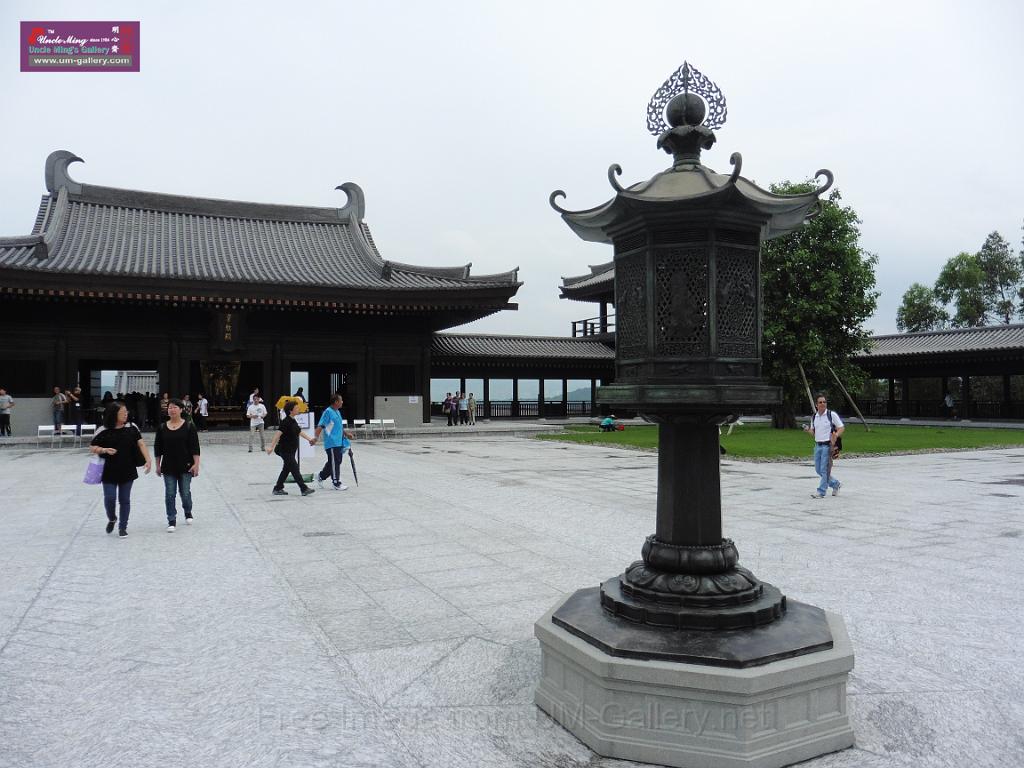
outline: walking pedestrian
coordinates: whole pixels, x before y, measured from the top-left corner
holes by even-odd
[[[202,391],[198,395],[198,400],[196,404],[196,410],[195,419],[198,431],[206,431],[206,426],[207,418],[209,414],[209,403]]]
[[[475,425],[476,402],[474,393],[470,393],[468,400],[468,420],[469,425]]]
[[[193,413],[194,415],[194,405],[190,399],[189,394],[185,393],[181,399],[183,410],[182,416],[185,421],[194,424]]]
[[[149,453],[141,434],[136,426],[128,423],[128,410],[122,401],[112,401],[104,411],[103,428],[93,437],[89,451],[104,458],[102,480],[105,510],[107,518],[106,533],[111,533],[117,523],[120,538],[127,537],[127,527],[130,511],[130,497],[133,482],[138,478],[137,466],[144,466],[147,475],[152,467]]]
[[[315,491],[307,486],[303,481],[296,458],[300,437],[308,440],[312,439],[302,431],[300,427],[291,414],[297,405],[297,401],[290,400],[285,402],[282,409],[285,414],[280,423],[272,441],[271,446],[266,449],[267,454],[276,453],[282,459],[283,465],[282,470],[272,491],[273,495],[289,495],[284,489],[284,482],[290,474],[301,490],[301,496],[311,496]]]
[[[200,449],[197,430],[194,425],[183,418],[184,402],[175,398],[168,403],[168,421],[157,429],[154,451],[156,458],[156,475],[164,477],[165,503],[168,526],[167,532],[176,531],[176,499],[180,491],[182,506],[187,526],[193,523],[191,487],[191,480],[199,475]]]
[[[8,394],[4,388],[0,387],[0,437],[6,436],[8,437],[12,436],[10,421],[11,417],[11,410],[15,404],[13,397]]]
[[[805,426],[804,430],[811,434],[815,442],[814,456],[815,470],[821,479],[816,492],[812,494],[812,498],[824,498],[827,488],[832,487],[832,496],[837,496],[842,484],[838,479],[831,475],[832,459],[837,440],[845,430],[844,424],[838,415],[827,408],[827,400],[824,395],[817,395],[816,400],[816,409],[809,426]]]
[[[249,447],[249,452],[253,452],[253,438],[258,432],[260,444],[260,451],[265,450],[264,431],[267,410],[258,394],[254,394],[252,402],[249,406],[246,414],[249,419],[250,426]]]
[[[59,386],[53,387],[53,396],[51,399],[51,406],[54,431],[59,434],[64,418],[64,413],[67,400],[66,396],[62,392]]]
[[[345,428],[345,421],[340,409],[343,404],[343,396],[337,392],[332,398],[329,408],[325,409],[316,427],[314,437],[310,440],[310,444],[314,445],[324,433],[324,447],[327,454],[326,464],[316,477],[318,487],[323,488],[323,481],[330,477],[335,490],[343,491],[349,488],[340,479],[340,469],[344,456],[344,451],[349,445],[348,440],[353,437],[352,433]]]

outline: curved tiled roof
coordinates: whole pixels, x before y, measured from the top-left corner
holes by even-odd
[[[546,337],[487,334],[439,333],[433,336],[432,355],[440,358],[451,357],[463,358],[472,357],[554,359],[573,359],[591,361],[598,363],[615,362],[615,350],[598,341],[588,339],[567,337]]]
[[[1018,350],[1024,353],[1024,324],[1015,324],[886,335],[872,337],[868,350],[857,355],[853,358],[868,361],[876,358],[907,357],[941,354]]]
[[[561,297],[580,300],[584,300],[588,297],[614,292],[615,275],[614,260],[603,264],[590,266],[591,273],[573,277],[563,277],[563,283],[561,289]]]
[[[47,185],[51,193],[43,196],[32,236],[0,239],[0,267],[44,273],[187,280],[200,282],[292,284],[374,291],[475,291],[481,289],[507,289],[511,297],[518,288],[517,270],[493,275],[472,276],[469,265],[454,267],[420,267],[382,259],[363,220],[363,193],[354,183],[341,186],[350,199],[343,209],[274,205],[178,196],[80,184],[66,175],[66,165],[77,160],[71,153],[57,152],[47,160]]]

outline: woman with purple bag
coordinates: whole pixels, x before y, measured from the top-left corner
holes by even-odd
[[[111,534],[117,522],[121,539],[127,536],[127,525],[130,512],[130,497],[132,485],[138,474],[136,467],[144,465],[146,474],[150,471],[151,461],[148,450],[137,427],[128,423],[128,413],[126,405],[121,400],[109,403],[104,413],[103,426],[91,442],[90,451],[103,459],[102,482],[107,519],[106,532]],[[115,514],[118,502],[120,506],[120,515]]]

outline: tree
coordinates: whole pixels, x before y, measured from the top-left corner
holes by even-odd
[[[1020,259],[1013,254],[1009,244],[999,233],[994,231],[988,235],[977,257],[979,265],[984,275],[984,289],[987,306],[998,320],[1006,324],[1011,323],[1013,316],[1018,310],[1024,273]]]
[[[937,298],[945,304],[954,304],[956,310],[950,323],[955,327],[968,327],[985,325],[988,320],[988,304],[985,293],[985,273],[976,254],[962,252],[946,261],[933,289]]]
[[[934,330],[944,328],[950,319],[948,313],[938,301],[932,288],[914,282],[903,295],[901,307],[897,310],[896,321],[898,330],[902,332],[914,332]]]
[[[828,365],[834,370],[849,391],[857,389],[865,378],[865,372],[849,360],[852,354],[865,349],[869,335],[863,324],[875,311],[878,294],[874,289],[877,257],[864,251],[859,244],[859,219],[852,207],[842,206],[840,192],[834,189],[827,199],[822,201],[820,213],[794,232],[765,243],[761,252],[764,322],[763,373],[772,383],[782,388],[783,402],[773,413],[773,423],[777,428],[796,427],[795,414],[807,408],[805,391],[798,364],[802,364],[812,385],[833,381]],[[795,184],[784,182],[771,187],[776,194],[801,194],[814,189],[810,183]]]

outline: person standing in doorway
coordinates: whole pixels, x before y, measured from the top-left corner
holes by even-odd
[[[91,441],[90,452],[103,457],[102,483],[107,520],[106,533],[111,533],[117,523],[120,538],[127,537],[127,527],[130,511],[130,499],[133,482],[138,478],[137,466],[144,466],[146,474],[150,472],[151,464],[149,453],[141,434],[136,426],[128,422],[128,409],[122,401],[113,401],[104,412],[103,427]]]
[[[8,437],[12,436],[10,421],[11,417],[11,410],[15,404],[13,397],[8,394],[4,388],[0,387],[0,437],[6,436]]]
[[[810,425],[803,428],[813,437],[815,444],[814,454],[815,470],[821,479],[816,492],[812,494],[812,498],[824,498],[827,488],[832,487],[832,496],[837,496],[842,484],[838,479],[831,475],[832,457],[838,439],[845,430],[844,424],[838,415],[827,408],[827,400],[823,394],[816,397],[816,411],[812,417]]]
[[[476,400],[475,399],[474,393],[470,393],[468,399],[468,421],[469,425],[475,425]]]
[[[443,402],[443,411],[447,417],[447,426],[453,426],[452,393],[448,392],[444,401]]]
[[[250,425],[249,452],[253,452],[253,439],[256,434],[259,433],[260,451],[265,450],[264,432],[265,418],[267,414],[267,410],[258,394],[254,394],[253,399],[247,410],[247,415]]]
[[[206,421],[209,414],[209,403],[202,391],[198,395],[198,400],[196,404],[195,421],[198,431],[206,431]]]
[[[459,425],[465,425],[468,423],[468,399],[465,392],[461,392],[458,399],[459,419]]]
[[[309,440],[313,439],[306,435],[291,415],[297,405],[297,400],[286,401],[282,409],[285,414],[280,423],[272,441],[271,446],[266,449],[267,454],[276,453],[282,459],[283,465],[282,470],[272,491],[274,495],[288,495],[284,488],[285,481],[290,474],[301,490],[301,496],[311,496],[315,491],[304,483],[296,458],[299,446],[299,437]]]
[[[170,395],[166,391],[162,396],[159,403],[160,417],[160,424],[165,423],[168,419],[168,407],[170,400]]]
[[[190,399],[189,394],[185,393],[181,399],[183,411],[182,414],[183,419],[187,422],[194,424],[193,413],[194,415],[194,405]]]
[[[325,409],[316,427],[314,436],[309,444],[314,445],[324,433],[324,447],[327,454],[326,462],[322,470],[317,474],[317,484],[322,489],[324,480],[330,477],[335,490],[347,490],[348,486],[340,480],[340,469],[343,459],[345,450],[348,446],[348,440],[353,437],[352,433],[345,428],[345,421],[340,409],[343,404],[343,398],[341,394],[335,394],[332,398],[329,408]]]
[[[69,422],[75,426],[76,430],[75,435],[80,437],[82,424],[81,389],[77,386],[72,389],[66,389],[64,393],[68,406]]]
[[[53,387],[53,396],[51,399],[51,405],[53,425],[55,433],[59,433],[64,420],[64,413],[67,400],[66,396],[62,392],[59,386]]]
[[[186,524],[191,525],[193,521],[191,487],[191,480],[199,475],[200,449],[197,430],[194,425],[183,418],[184,402],[175,398],[170,400],[168,407],[168,421],[158,428],[154,446],[154,453],[156,457],[156,474],[163,477],[165,490],[165,505],[168,524],[167,532],[176,531],[176,498],[180,493]]]
[[[293,397],[297,400],[303,402],[307,402],[304,393],[304,389],[301,385],[294,394]]]

